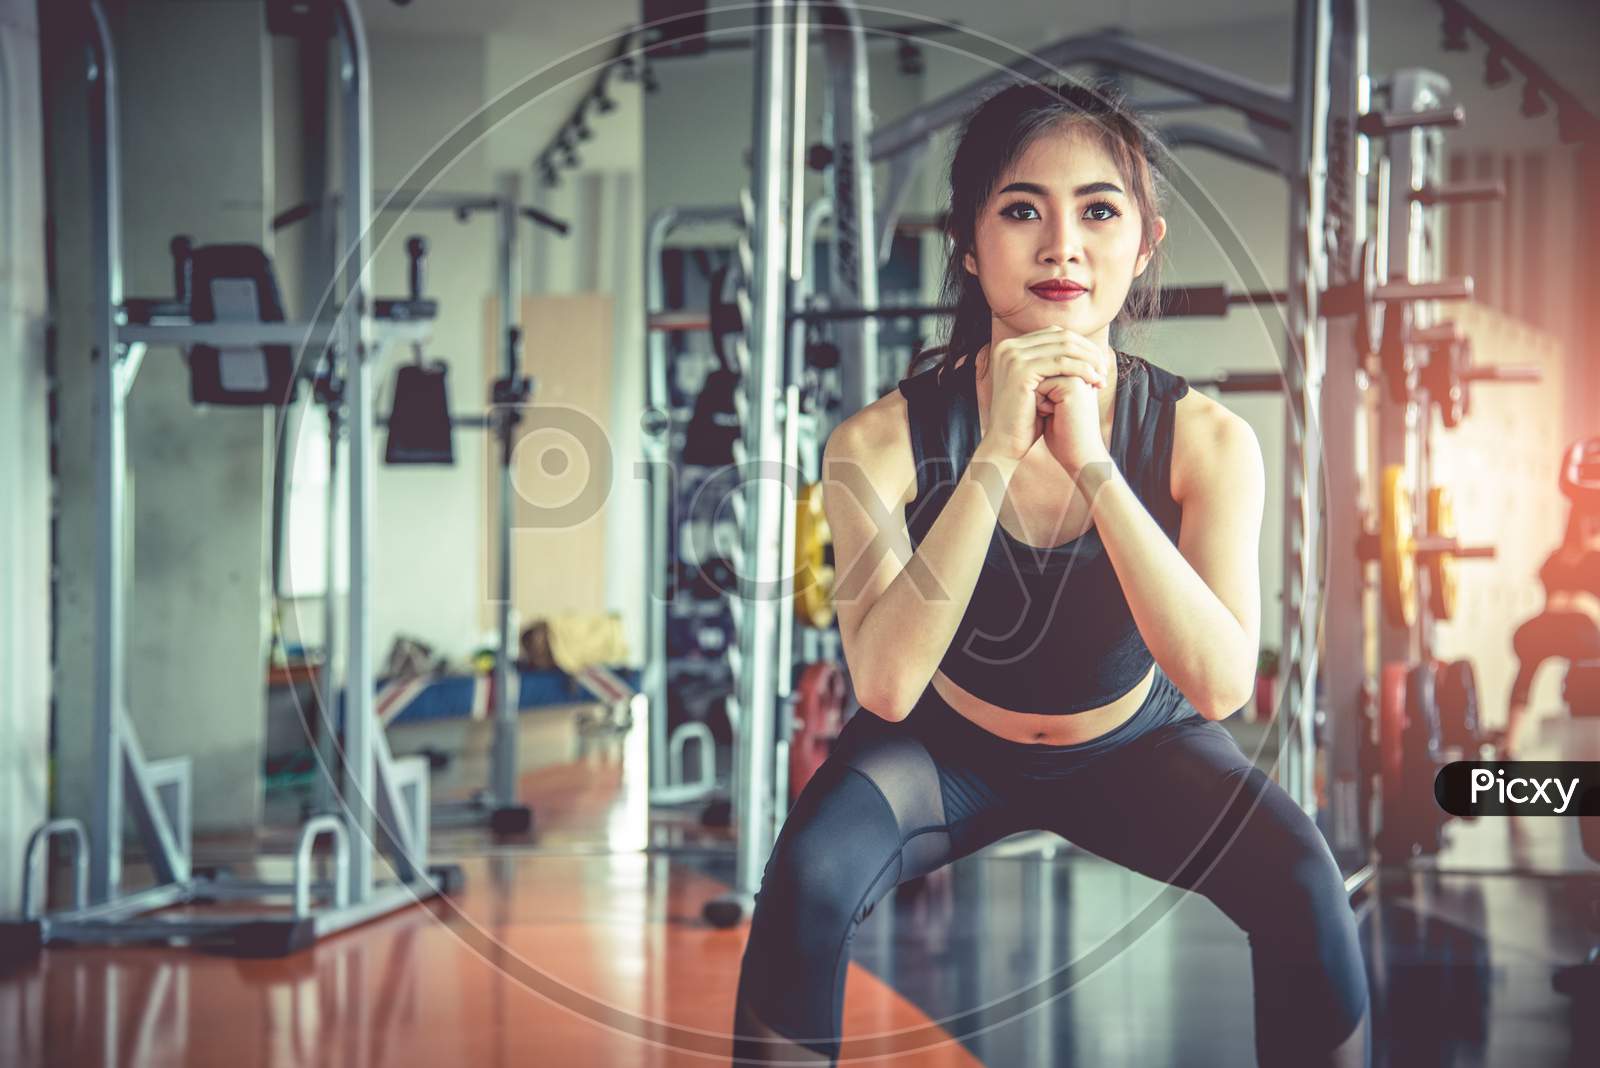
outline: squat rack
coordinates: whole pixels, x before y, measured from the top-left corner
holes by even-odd
[[[343,217],[348,236],[344,299],[333,322],[192,322],[186,306],[124,299],[122,285],[120,152],[116,66],[109,24],[98,0],[89,0],[89,120],[95,296],[94,321],[97,611],[94,654],[93,795],[88,828],[74,818],[48,821],[30,836],[24,866],[23,913],[18,921],[0,925],[0,940],[23,953],[56,942],[103,944],[136,941],[195,943],[250,956],[283,956],[324,937],[458,886],[459,868],[426,869],[428,784],[425,758],[394,761],[382,734],[373,730],[369,563],[372,455],[369,435],[353,435],[351,443],[346,639],[350,653],[345,678],[344,810],[341,816],[317,815],[302,824],[290,883],[250,882],[194,871],[190,846],[189,757],[147,761],[125,706],[126,565],[124,556],[126,399],[149,346],[250,348],[262,345],[316,346],[327,354],[330,382],[340,354],[345,361],[350,419],[359,427],[372,423],[371,368],[388,342],[424,340],[431,329],[426,321],[376,321],[370,291],[371,156],[368,54],[364,27],[354,0],[339,0],[326,33],[338,36],[341,58]],[[72,843],[73,907],[49,913],[31,897],[47,842],[59,835]],[[125,803],[137,827],[157,885],[134,893],[122,890],[122,823]],[[290,906],[190,915],[148,915],[157,910],[190,903],[288,897]],[[332,885],[312,879],[312,848],[324,836],[335,843],[335,875]],[[380,883],[375,876],[377,832],[387,845],[399,878]],[[331,893],[332,905],[314,909],[311,897]],[[326,547],[330,583],[334,550],[331,538]]]
[[[1365,565],[1356,553],[1329,549],[1356,546],[1367,517],[1357,508],[1329,509],[1325,502],[1362,499],[1355,412],[1366,353],[1365,324],[1383,306],[1471,296],[1471,279],[1427,280],[1414,272],[1388,277],[1375,270],[1377,248],[1366,236],[1371,140],[1461,122],[1460,110],[1397,103],[1395,114],[1372,110],[1367,63],[1366,0],[1299,0],[1293,34],[1294,77],[1288,90],[1275,89],[1120,35],[1096,34],[1059,41],[1006,70],[953,91],[868,134],[863,29],[849,0],[763,5],[756,33],[757,104],[751,186],[742,196],[740,262],[749,291],[739,293],[746,328],[743,456],[779,454],[767,413],[777,412],[785,301],[778,272],[796,261],[783,226],[798,219],[807,9],[817,11],[827,63],[833,158],[827,171],[835,217],[834,308],[852,323],[871,323],[875,301],[873,261],[861,258],[861,232],[871,232],[881,256],[914,175],[935,132],[965,116],[974,101],[1008,82],[1058,76],[1061,67],[1085,63],[1145,78],[1244,116],[1252,136],[1243,137],[1184,122],[1166,126],[1170,144],[1199,146],[1285,176],[1290,200],[1288,275],[1284,306],[1288,353],[1281,385],[1287,400],[1282,630],[1287,674],[1278,717],[1280,783],[1309,814],[1317,815],[1317,705],[1324,700],[1328,795],[1323,827],[1354,891],[1373,875],[1361,785],[1363,733],[1371,728],[1365,701]],[[775,686],[761,673],[743,669],[772,659],[770,615],[782,606],[759,600],[736,622],[739,655],[732,660],[742,716],[737,772],[741,781],[735,889],[705,907],[713,922],[733,922],[750,907],[775,824],[769,766]],[[768,482],[745,479],[748,498],[734,514],[743,525],[753,589],[771,591],[763,576],[785,570],[778,555],[780,503],[767,495]],[[866,394],[872,335],[865,331],[841,339],[847,410],[876,399]],[[1361,685],[1336,684],[1319,696],[1323,653],[1343,671],[1353,664]],[[869,160],[890,166],[883,210],[875,212]]]

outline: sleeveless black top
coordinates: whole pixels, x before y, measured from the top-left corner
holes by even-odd
[[[1549,593],[1558,591],[1585,592],[1600,596],[1600,552],[1588,549],[1574,560],[1567,561],[1559,551],[1548,558],[1539,571],[1539,578]]]
[[[1014,538],[997,521],[987,557],[965,613],[939,666],[946,676],[971,694],[1002,708],[1025,713],[1070,714],[1102,706],[1131,691],[1144,677],[1154,660],[1136,626],[1110,559],[1092,523],[1084,534],[1055,548],[1034,547]],[[939,380],[937,366],[898,383],[906,399],[911,442],[918,480],[916,498],[904,508],[911,545],[918,546],[954,489],[981,437],[973,357]],[[1188,391],[1187,381],[1138,357],[1120,354],[1110,452],[1123,477],[1167,535],[1177,543],[1182,511],[1169,492],[1175,405]]]

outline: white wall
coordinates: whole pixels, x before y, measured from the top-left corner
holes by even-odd
[[[0,588],[0,915],[14,914],[20,907],[22,861],[27,838],[46,816],[50,696],[49,634],[50,508],[45,330],[48,312],[45,284],[44,207],[38,25],[34,5],[28,0],[0,0],[0,185],[0,486],[6,487],[6,506],[0,513],[0,558],[6,568]]]
[[[256,823],[264,712],[263,676],[267,631],[263,502],[267,485],[267,419],[260,410],[198,410],[189,403],[187,371],[175,350],[152,350],[130,394],[127,427],[131,537],[126,663],[128,712],[149,758],[192,755],[196,830],[251,829]],[[259,8],[252,4],[142,3],[112,22],[121,77],[125,288],[128,295],[168,295],[173,284],[168,242],[176,233],[191,233],[197,242],[264,241],[262,203],[271,201],[272,162],[265,130],[267,77]],[[62,69],[51,139],[56,220],[61,432],[61,507],[57,764],[61,815],[87,816],[91,777],[93,607],[99,594],[94,571],[89,313],[92,302],[86,153],[80,49]]]

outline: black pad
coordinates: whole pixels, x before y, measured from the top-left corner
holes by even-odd
[[[742,384],[739,376],[734,371],[719,369],[709,373],[698,396],[687,428],[683,456],[684,462],[707,466],[723,466],[733,462],[733,445],[742,433],[733,397]]]
[[[239,244],[196,247],[191,253],[192,291],[190,317],[194,323],[227,322],[252,322],[271,323],[285,321],[282,304],[269,258],[256,246]],[[192,402],[228,406],[266,406],[292,403],[298,390],[290,346],[278,345],[222,350],[207,345],[194,345],[188,353]]]
[[[386,464],[453,464],[453,442],[447,386],[447,367],[442,361],[429,364],[409,364],[400,366],[396,372],[385,454]]]
[[[1600,717],[1600,660],[1573,661],[1569,667],[1563,684],[1563,695],[1572,716],[1577,718]]]

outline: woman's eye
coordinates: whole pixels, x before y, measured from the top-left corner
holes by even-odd
[[[1113,205],[1108,202],[1102,201],[1089,205],[1085,210],[1085,217],[1095,221],[1107,221],[1119,217],[1122,213]],[[1001,212],[1003,216],[1024,221],[1040,218],[1034,206],[1021,202],[1006,206]],[[1030,214],[1026,216],[1022,215],[1023,211]]]

